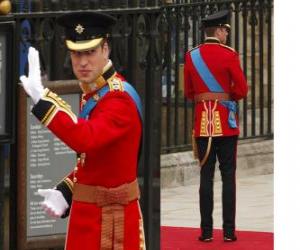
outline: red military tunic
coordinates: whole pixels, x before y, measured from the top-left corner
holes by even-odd
[[[223,88],[224,92],[229,94],[232,100],[237,101],[245,97],[246,97],[248,89],[247,83],[241,68],[238,53],[231,48],[221,44],[216,38],[210,38],[205,41],[205,43],[187,52],[185,56],[184,77],[185,96],[189,99],[194,100],[195,96],[206,92],[210,92],[208,88],[204,83],[192,62],[191,51],[196,50],[200,50],[202,57],[210,71],[222,88]],[[221,127],[221,132],[217,136],[230,136],[239,134],[239,128],[231,128],[228,123],[229,109],[218,102],[215,111],[219,112]],[[201,120],[203,112],[207,109],[208,105],[207,101],[203,102],[197,102],[195,106],[194,125],[194,137],[207,136],[209,135],[201,130]],[[237,121],[237,114],[236,119]]]
[[[48,93],[33,107],[33,113],[59,138],[77,153],[85,153],[84,163],[79,161],[77,167],[64,181],[72,192],[73,181],[82,184],[112,188],[134,181],[137,177],[137,162],[142,130],[142,125],[136,105],[130,96],[122,88],[122,79],[111,67],[105,75],[104,85],[108,83],[114,83],[110,90],[96,105],[86,120],[75,116],[62,100]],[[108,249],[118,249],[131,250],[144,249],[144,243],[143,222],[138,200],[130,201],[124,208],[124,214],[123,225],[118,225],[118,218],[114,217],[111,228],[103,228],[103,208],[95,204],[73,200],[70,212],[65,250],[78,250],[87,249],[91,250]],[[108,231],[112,234],[119,229],[122,234],[122,242],[108,242],[112,247],[103,248],[103,230]],[[84,95],[85,101],[89,99],[95,92]],[[112,237],[112,241],[120,240]]]

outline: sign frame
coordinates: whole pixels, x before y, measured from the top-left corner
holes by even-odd
[[[27,185],[30,185],[27,182],[27,165],[26,167],[27,159],[27,114],[26,109],[27,107],[26,102],[28,97],[23,89],[19,87],[18,94],[18,106],[17,113],[18,117],[17,142],[17,149],[18,153],[17,160],[17,216],[18,220],[17,231],[17,250],[24,250],[46,248],[64,247],[65,234],[56,234],[44,236],[34,236],[28,237],[27,234]],[[53,81],[43,82],[44,86],[50,89],[59,95],[66,94],[82,94],[77,80],[63,80],[61,81]]]
[[[6,52],[5,50],[6,56],[4,60],[5,64],[6,64],[4,85],[5,105],[1,108],[0,112],[4,117],[4,132],[0,133],[0,144],[6,143],[10,144],[14,143],[15,139],[15,103],[16,99],[15,95],[16,83],[16,75],[13,73],[16,60],[16,54],[14,50],[15,46],[15,41],[14,37],[15,31],[15,21],[9,21],[7,22],[0,22],[0,35],[4,34],[6,45]]]

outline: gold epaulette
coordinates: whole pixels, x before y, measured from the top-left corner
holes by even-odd
[[[235,52],[237,51],[233,48],[229,46],[222,44],[219,45],[230,50],[233,52]]]
[[[109,87],[110,91],[124,91],[124,85],[121,79],[114,75],[115,76],[111,77],[107,80]]]

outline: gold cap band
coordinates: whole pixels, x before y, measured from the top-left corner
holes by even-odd
[[[87,40],[74,42],[70,40],[66,40],[66,45],[68,49],[75,51],[87,51],[96,48],[100,44],[103,39],[104,38],[96,38],[98,39]]]

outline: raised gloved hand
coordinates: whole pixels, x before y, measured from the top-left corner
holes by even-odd
[[[62,216],[66,211],[69,207],[68,203],[67,202],[63,196],[61,192],[55,189],[38,189],[37,193],[43,197],[44,197],[44,201],[40,204],[46,213],[50,216],[58,218]]]
[[[21,84],[23,87],[25,91],[32,99],[35,105],[39,100],[40,100],[43,94],[44,90],[41,79],[40,64],[39,57],[39,53],[35,48],[31,47],[29,49],[28,58],[29,68],[28,77],[24,76],[23,74],[20,78]]]

